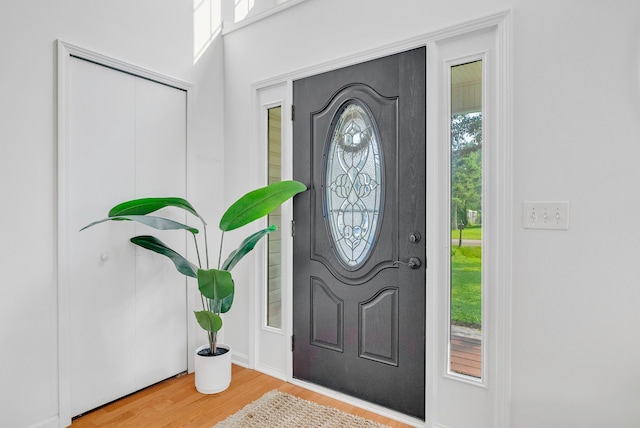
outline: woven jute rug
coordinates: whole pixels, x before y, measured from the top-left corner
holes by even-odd
[[[317,404],[288,394],[273,390],[216,425],[215,428],[286,428],[317,427],[330,428],[337,427],[341,428],[352,427],[381,428],[386,426],[357,416],[348,414],[333,408]]]

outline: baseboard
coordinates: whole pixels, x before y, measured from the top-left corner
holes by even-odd
[[[287,380],[287,375],[278,370],[265,365],[260,364],[256,365],[255,370],[260,372],[277,379],[282,380],[286,382]]]
[[[232,349],[232,363],[246,368],[249,368],[249,359],[248,355],[241,353],[238,352]]]
[[[32,425],[31,425],[26,428],[59,428],[60,424],[58,416],[57,415],[55,416],[50,418]]]

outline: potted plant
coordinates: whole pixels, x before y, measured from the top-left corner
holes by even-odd
[[[219,227],[222,232],[216,268],[210,268],[208,246],[205,220],[186,199],[174,197],[146,198],[131,200],[118,204],[109,211],[108,217],[85,226],[82,230],[107,221],[135,221],[160,230],[186,230],[192,234],[196,251],[197,265],[191,262],[155,237],[150,235],[136,236],[130,239],[131,242],[146,249],[168,257],[180,273],[197,279],[203,310],[194,312],[198,323],[208,334],[208,343],[196,349],[196,388],[203,393],[213,393],[220,392],[228,387],[231,375],[231,362],[229,346],[217,344],[217,335],[222,327],[222,314],[230,310],[234,295],[234,282],[230,270],[248,253],[253,249],[260,239],[277,228],[273,225],[250,235],[222,262],[224,233],[236,229],[265,216],[298,193],[306,190],[306,185],[293,180],[274,183],[246,194],[229,207],[220,220]],[[198,229],[167,218],[149,215],[165,207],[174,207],[185,210],[200,219],[204,233],[204,247],[205,251],[203,264],[197,238]],[[223,373],[215,373],[220,369],[209,366],[224,366]]]

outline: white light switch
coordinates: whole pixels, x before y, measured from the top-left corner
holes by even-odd
[[[524,228],[543,229],[568,230],[569,210],[569,202],[524,202],[523,225]]]

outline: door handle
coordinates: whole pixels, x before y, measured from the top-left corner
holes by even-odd
[[[411,257],[408,261],[408,262],[399,261],[399,260],[394,262],[395,265],[399,264],[407,266],[411,269],[418,269],[422,266],[421,260],[417,257]]]
[[[415,257],[411,257],[409,260],[409,262],[407,264],[408,267],[412,269],[417,269],[421,267],[421,262],[419,258]]]

